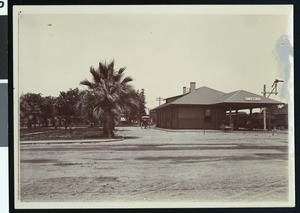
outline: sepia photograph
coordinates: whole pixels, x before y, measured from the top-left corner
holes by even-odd
[[[134,5],[81,6],[13,6],[13,15],[14,146],[14,204],[16,209],[29,208],[208,208],[231,207],[295,207],[294,116],[294,94],[293,5]]]

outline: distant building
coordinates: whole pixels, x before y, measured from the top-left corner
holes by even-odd
[[[183,94],[165,99],[166,103],[151,110],[150,114],[156,121],[156,126],[161,128],[178,129],[219,129],[226,119],[226,112],[228,112],[229,120],[229,124],[238,124],[239,110],[248,109],[250,110],[250,119],[252,114],[252,109],[275,106],[284,103],[268,98],[246,91],[242,90],[226,93],[209,88],[204,86],[196,89],[196,83],[191,81],[189,92],[186,87],[183,87]]]

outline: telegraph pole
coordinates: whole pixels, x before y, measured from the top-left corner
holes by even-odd
[[[266,125],[266,107],[264,107],[263,110],[263,130],[267,131],[265,130],[267,130]],[[266,97],[266,86],[264,83],[263,92],[263,96]]]
[[[263,92],[262,91],[263,95],[263,96],[269,98],[271,94],[275,94],[276,95],[278,94],[277,89],[277,85],[279,82],[283,82],[283,80],[274,79],[276,80],[273,83],[271,92],[267,92],[266,90],[266,86],[264,83]],[[267,109],[265,106],[263,109],[263,116],[264,126],[264,130],[267,130],[266,125],[267,121],[266,120]],[[269,129],[271,129],[271,111],[269,108]],[[266,94],[269,94],[267,97]],[[274,91],[275,89],[275,93]]]
[[[155,99],[157,100],[155,101],[159,101],[159,105],[161,105],[161,101],[165,100],[164,99],[160,97]]]

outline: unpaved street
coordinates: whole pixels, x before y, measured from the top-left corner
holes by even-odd
[[[273,137],[271,133],[255,132],[242,132],[224,133],[220,131],[189,131],[168,131],[156,129],[141,129],[137,127],[119,127],[116,135],[122,135],[124,140],[111,142],[56,144],[21,144],[21,201],[177,201],[256,201],[260,202],[271,201],[288,201],[288,137],[286,133],[276,133]]]

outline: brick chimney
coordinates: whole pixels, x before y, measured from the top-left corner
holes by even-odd
[[[186,94],[187,92],[187,88],[185,87],[183,87],[183,94]]]
[[[190,82],[190,92],[192,92],[196,90],[196,82]]]

